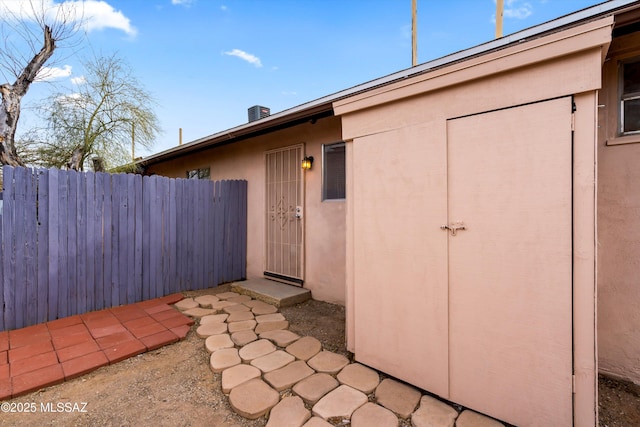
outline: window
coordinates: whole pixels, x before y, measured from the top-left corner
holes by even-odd
[[[210,179],[210,168],[208,167],[206,168],[196,169],[192,170],[188,170],[186,173],[186,178],[189,179]]]
[[[346,195],[345,150],[345,143],[337,143],[323,146],[323,200],[345,199]]]
[[[640,60],[637,59],[633,62],[621,63],[620,90],[620,135],[640,134]]]

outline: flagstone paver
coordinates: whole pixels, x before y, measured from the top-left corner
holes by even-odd
[[[239,354],[244,362],[249,362],[254,359],[264,356],[273,352],[277,349],[270,341],[265,339],[261,339],[248,344],[241,348]]]
[[[254,315],[252,312],[248,311],[237,311],[229,314],[229,316],[227,320],[228,323],[234,322],[250,320],[254,320]]]
[[[323,372],[332,374],[336,374],[346,366],[350,362],[345,356],[324,350],[307,361],[309,366],[318,372]]]
[[[415,388],[389,378],[381,382],[375,391],[376,402],[394,412],[402,418],[408,418],[416,408],[421,398],[421,393]]]
[[[210,361],[210,366],[213,372],[221,372],[229,368],[237,365],[241,363],[241,360],[238,354],[238,350],[235,348],[226,348],[215,351],[211,354]]]
[[[260,369],[263,373],[269,372],[281,368],[294,361],[295,357],[281,350],[277,350],[269,354],[252,360],[250,364]]]
[[[213,295],[203,295],[195,298],[194,297],[194,301],[198,303],[201,307],[206,308],[211,308],[212,304],[219,301],[219,298]]]
[[[333,425],[331,424],[319,417],[312,417],[308,422],[303,425],[303,427],[333,427]]]
[[[283,330],[289,328],[289,322],[285,320],[283,321],[279,321],[265,322],[260,324],[256,326],[255,331],[258,334],[269,331],[276,330]]]
[[[231,339],[236,345],[241,347],[252,342],[257,340],[258,338],[253,330],[246,330],[242,331],[236,332],[231,335]]]
[[[274,313],[272,314],[259,315],[254,318],[258,323],[259,324],[267,322],[284,321],[286,320],[284,316],[280,313]]]
[[[243,302],[243,304],[251,308],[256,307],[256,306],[267,305],[273,307],[271,305],[259,300],[253,299],[251,299],[248,301]],[[276,310],[277,312],[277,307]]]
[[[186,298],[174,304],[175,307],[182,311],[190,309],[199,307],[199,303],[197,302],[192,298]]]
[[[240,364],[226,369],[222,372],[221,383],[222,389],[225,394],[227,394],[234,388],[252,379],[260,377],[262,373],[259,369],[253,366],[245,364]]]
[[[380,382],[379,375],[375,370],[364,366],[358,363],[353,363],[344,367],[337,376],[337,380],[342,384],[348,385],[361,391],[366,394],[373,392]]]
[[[321,417],[324,419],[339,417],[350,419],[353,412],[368,401],[367,395],[353,388],[346,385],[342,385],[337,388],[326,395],[315,404],[312,409],[313,414]]]
[[[430,396],[422,396],[419,407],[411,416],[412,427],[454,427],[455,421],[458,416],[458,414],[456,410],[450,406]]]
[[[296,396],[291,396],[283,398],[276,406],[274,406],[271,410],[266,427],[301,427],[311,416],[310,411],[306,409],[301,398]]]
[[[224,313],[221,314],[214,314],[205,316],[200,319],[200,325],[202,325],[210,323],[221,323],[226,321],[230,314]]]
[[[207,308],[195,307],[197,308],[192,308],[184,311],[183,313],[186,315],[193,317],[198,317],[198,318],[217,313],[216,312],[216,310]]]
[[[231,298],[234,298],[239,296],[239,294],[234,292],[226,292],[217,294],[215,296],[221,300],[227,300]]]
[[[238,386],[232,389],[229,395],[229,401],[232,408],[240,415],[249,419],[257,419],[265,414],[279,402],[280,396],[278,392],[274,390],[267,384],[263,381],[259,379],[253,379]]]
[[[249,307],[252,307],[252,312],[256,315],[263,315],[275,313],[278,311],[278,308],[272,305],[262,302],[258,302],[260,303]],[[245,305],[247,305],[246,302]]]
[[[205,341],[205,347],[210,354],[218,350],[226,348],[231,348],[235,346],[230,337],[229,334],[220,334],[218,335],[213,335],[208,337]]]
[[[293,386],[292,391],[303,399],[308,405],[313,405],[319,401],[324,395],[338,387],[341,384],[332,376],[325,373],[316,373],[299,382]]]
[[[273,342],[279,347],[286,347],[290,344],[300,339],[300,336],[288,330],[277,330],[271,331],[264,332],[260,334],[260,338],[264,339],[268,339]]]
[[[256,321],[254,320],[245,320],[247,321],[243,321],[233,322],[228,324],[228,329],[230,333],[239,332],[239,331],[248,330],[253,330],[256,326]]]
[[[289,323],[276,306],[230,292],[215,295],[220,301],[198,296],[198,306],[184,309],[184,313],[191,311],[193,317],[201,316],[197,336],[206,337],[205,346],[210,353],[210,366],[213,372],[221,372],[221,387],[234,411],[246,418],[255,419],[267,415],[267,427],[329,427],[333,425],[326,420],[345,422],[355,427],[398,427],[399,417],[408,421],[410,417],[412,427],[505,427],[496,420],[468,410],[459,415],[452,406],[429,396],[422,396],[419,390],[389,377],[381,382],[377,371],[358,363],[352,363],[343,355],[324,350],[320,341],[312,336],[301,337],[288,329]],[[110,319],[97,316],[91,333],[100,333],[100,328],[111,328]],[[221,311],[225,313],[201,315],[207,304],[211,306],[210,312]],[[152,316],[159,322],[168,317],[162,312]],[[117,315],[135,318],[137,313],[122,312]],[[374,393],[375,402],[368,402],[367,394]],[[312,411],[307,410],[304,404],[312,406]],[[187,302],[182,305],[187,307],[194,305]],[[180,328],[190,329],[180,322]]]
[[[221,310],[227,307],[238,304],[224,300],[222,300],[211,304],[211,308],[215,310]]]
[[[227,299],[227,301],[237,303],[239,304],[250,301],[253,299],[250,296],[246,295],[242,295],[236,294],[236,296],[231,298]]]
[[[197,327],[196,332],[197,336],[201,338],[206,338],[210,336],[215,335],[222,334],[227,332],[227,324],[223,323],[208,323]]]
[[[315,373],[304,361],[295,361],[282,368],[270,372],[263,375],[264,380],[270,384],[274,388],[278,391],[282,391],[291,387],[295,384]]]
[[[301,338],[295,342],[286,347],[286,351],[294,356],[298,359],[306,361],[313,357],[321,351],[322,345],[320,341],[313,337],[307,336]]]
[[[242,304],[235,304],[223,308],[223,311],[230,314],[238,312],[250,312],[250,308]]]
[[[398,427],[399,423],[398,417],[391,411],[383,407],[370,402],[368,402],[357,409],[351,416],[351,427],[368,427],[372,426],[381,427]]]
[[[456,427],[504,427],[504,425],[496,420],[480,414],[470,410],[464,410],[459,416],[456,421]]]

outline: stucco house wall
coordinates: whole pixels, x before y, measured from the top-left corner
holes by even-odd
[[[265,183],[266,175],[265,152],[275,149],[304,143],[305,154],[315,158],[312,169],[304,172],[305,270],[304,287],[311,290],[314,299],[344,305],[346,216],[345,200],[322,201],[322,146],[342,141],[340,119],[336,117],[327,117],[313,122],[308,122],[241,141],[208,149],[150,165],[145,173],[174,177],[185,177],[187,170],[210,167],[210,179],[244,179],[248,181],[247,278],[263,277],[265,258],[265,229],[266,218]]]
[[[640,144],[640,135],[618,137],[618,110],[619,62],[640,56],[640,33],[637,32],[614,39],[603,68],[603,89],[600,95],[598,129],[598,328],[599,369],[604,373],[640,384]]]
[[[575,404],[572,422],[578,425],[596,425],[595,288],[595,115],[601,79],[601,66],[611,38],[612,18],[606,18],[455,64],[335,102],[335,114],[342,116],[343,138],[348,144],[347,243],[347,318],[348,347],[362,362],[372,361],[388,373],[449,399],[448,345],[450,340],[448,299],[446,234],[433,225],[447,222],[447,172],[441,160],[447,158],[447,120],[571,95],[576,107],[574,118],[573,201],[573,253],[574,284],[573,301]],[[492,413],[483,406],[475,409],[517,424],[558,423],[559,419],[542,421],[540,412],[530,410],[535,404],[511,402],[503,413]],[[395,313],[393,323],[368,326],[356,323],[365,320],[372,304],[381,315]],[[363,350],[362,342],[370,343],[378,340],[380,353]],[[371,197],[385,202],[387,209],[375,209]],[[506,306],[510,304],[508,296],[494,295]],[[368,185],[378,188],[375,193],[365,192]],[[468,259],[468,263],[480,262],[481,258]]]

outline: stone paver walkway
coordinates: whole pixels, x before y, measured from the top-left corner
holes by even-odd
[[[0,332],[0,401],[21,395],[74,378],[102,367],[163,346],[185,338],[194,321],[173,308],[171,304],[181,307],[182,293],[133,304],[106,309],[68,317],[20,329]],[[193,309],[199,309],[199,303],[186,302]]]
[[[454,407],[430,396],[413,387],[390,378],[382,380],[378,372],[358,363],[350,363],[346,357],[322,349],[322,344],[314,337],[301,337],[288,330],[289,323],[276,307],[233,292],[225,292],[212,296],[184,299],[175,305],[184,313],[199,319],[198,336],[203,338],[203,344],[210,354],[210,368],[221,375],[221,390],[228,395],[230,404],[235,412],[248,419],[268,418],[267,427],[319,427],[348,422],[355,427],[384,426],[398,426],[401,419],[410,420],[412,427],[500,427],[504,424],[468,409],[458,413]]]

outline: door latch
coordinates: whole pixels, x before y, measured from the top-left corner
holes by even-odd
[[[295,218],[297,219],[301,219],[302,217],[302,207],[300,206],[296,206],[295,211]]]
[[[445,224],[439,227],[443,230],[449,230],[451,235],[452,236],[456,236],[458,230],[466,230],[466,225],[462,222],[457,222],[449,225]]]

